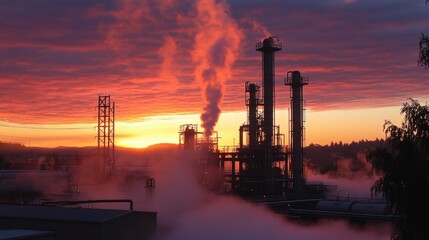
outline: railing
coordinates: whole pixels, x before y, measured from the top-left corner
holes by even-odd
[[[293,81],[292,76],[288,74],[285,78],[284,80],[284,84],[287,85],[293,85],[294,82]],[[305,85],[309,84],[309,77],[301,77],[301,79],[299,83],[301,85]]]
[[[327,200],[331,200],[347,202],[352,202],[371,203],[386,203],[386,201],[384,199],[378,198],[357,197],[346,195],[326,195],[324,199]]]
[[[219,147],[219,151],[222,153],[226,153],[237,152],[237,148],[240,147],[236,145],[234,146],[221,146]]]
[[[42,202],[41,205],[48,206],[73,206],[83,204],[102,203],[117,203],[124,202],[129,203],[129,206],[130,210],[133,210],[133,201],[129,199],[103,199],[99,200],[93,200],[73,201],[56,201]]]
[[[278,49],[282,49],[282,44],[281,42],[277,40],[271,39],[269,47]],[[264,46],[264,42],[262,41],[257,43],[256,44],[256,49],[262,49]]]

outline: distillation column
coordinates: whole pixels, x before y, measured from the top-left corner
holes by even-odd
[[[263,68],[263,89],[264,111],[264,136],[265,162],[264,166],[265,170],[265,191],[268,195],[274,193],[274,183],[272,170],[273,154],[273,138],[274,116],[274,99],[275,65],[275,52],[282,49],[282,45],[277,37],[270,37],[265,39],[261,42],[257,43],[256,50],[262,52]]]
[[[249,84],[247,81],[246,86],[246,92],[249,92],[249,97],[248,101],[246,98],[246,105],[248,105],[248,109],[249,119],[248,118],[249,124],[249,145],[252,150],[252,147],[256,146],[257,140],[257,129],[258,125],[257,120],[258,105],[258,101],[257,94],[259,90],[259,86],[255,84]]]
[[[304,110],[303,103],[303,86],[308,84],[308,79],[301,77],[300,71],[292,71],[287,73],[287,76],[285,80],[285,85],[291,85],[291,104],[292,116],[291,123],[292,127],[291,134],[292,158],[292,167],[293,189],[294,193],[302,193],[304,189],[303,162],[304,127],[303,110]]]

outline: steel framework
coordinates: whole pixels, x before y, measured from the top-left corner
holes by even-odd
[[[101,96],[101,94],[98,99],[98,133],[97,137],[98,141],[98,151],[99,161],[102,165],[102,169],[105,173],[109,175],[113,171],[115,167],[115,102],[111,102],[110,95]]]

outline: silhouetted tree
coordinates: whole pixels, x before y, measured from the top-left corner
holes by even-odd
[[[0,155],[0,170],[8,170],[10,169],[12,164],[11,163],[11,162],[6,160],[3,156],[4,155]]]
[[[410,239],[414,240],[427,239],[427,225],[423,219],[426,219],[429,213],[429,208],[425,196],[429,190],[429,105],[422,105],[417,101],[410,98],[409,102],[404,103],[400,113],[405,115],[401,127],[396,126],[389,121],[385,121],[384,128],[386,136],[387,148],[383,149],[379,148],[372,151],[368,154],[367,159],[372,165],[372,171],[381,174],[381,178],[377,180],[371,188],[371,192],[382,192],[386,200],[395,210],[399,217],[395,225],[395,230],[392,234],[391,238],[397,240]]]
[[[429,36],[423,33],[421,33],[419,44],[420,52],[419,50],[418,66],[420,67],[424,67],[426,70],[429,66]],[[429,1],[429,0],[426,0],[426,6]]]
[[[346,143],[342,143],[342,147],[337,143],[332,142],[323,146],[318,144],[311,144],[305,148],[306,167],[310,170],[322,174],[327,174],[334,177],[340,177],[353,178],[359,176],[366,176],[370,169],[367,168],[366,161],[364,157],[368,151],[377,147],[380,147],[385,143],[381,140],[374,141],[362,140],[354,141],[350,144]],[[348,169],[344,169],[345,166]]]
[[[429,36],[422,33],[420,38],[419,45],[420,50],[419,55],[418,64],[420,67],[424,67],[426,70],[429,66]]]

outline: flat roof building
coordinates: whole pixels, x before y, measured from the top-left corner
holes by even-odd
[[[2,230],[23,229],[45,231],[51,232],[55,234],[57,240],[105,240],[122,239],[139,240],[152,238],[156,231],[156,212],[145,212],[126,210],[102,209],[52,207],[35,205],[20,205],[0,204],[0,235]]]

